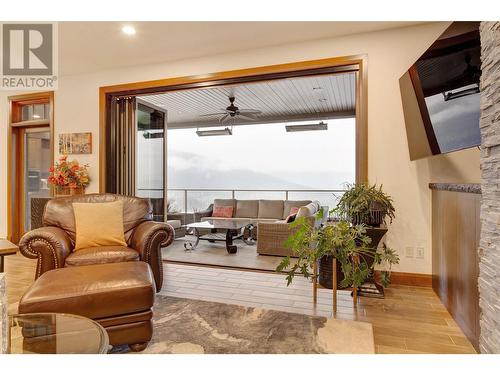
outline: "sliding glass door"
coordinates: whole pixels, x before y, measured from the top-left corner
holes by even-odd
[[[110,97],[110,110],[109,125],[106,130],[106,192],[132,196],[150,198],[153,205],[154,220],[161,221],[165,220],[166,182],[166,167],[165,163],[166,153],[166,121],[167,113],[162,109],[144,102],[134,96]]]
[[[137,125],[136,134],[135,167],[136,165],[135,182],[135,195],[141,197],[149,197],[153,206],[154,221],[164,221],[166,208],[166,138],[166,112],[160,108],[157,108],[136,98],[136,121]]]

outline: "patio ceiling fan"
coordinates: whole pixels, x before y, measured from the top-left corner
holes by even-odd
[[[230,105],[224,109],[220,109],[221,112],[212,113],[201,115],[199,117],[222,116],[218,119],[221,123],[231,119],[235,120],[236,118],[248,120],[253,121],[257,120],[255,116],[263,112],[259,110],[255,109],[241,109],[234,104],[235,100],[235,96],[229,96]]]

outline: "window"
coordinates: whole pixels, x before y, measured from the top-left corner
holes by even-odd
[[[215,197],[231,198],[231,190],[241,190],[235,192],[235,199],[284,199],[288,189],[288,199],[316,199],[332,208],[336,200],[332,192],[310,192],[310,190],[328,190],[343,189],[345,183],[355,182],[355,118],[345,119],[326,120],[329,130],[323,131],[285,132],[285,123],[255,125],[235,126],[231,136],[198,137],[194,128],[168,130],[168,155],[167,160],[169,197],[170,203],[182,211],[186,194],[178,189],[226,189],[230,191],[214,193],[211,197],[207,192],[188,192],[189,202],[185,208],[189,210],[204,209],[208,202]],[[249,190],[268,190],[258,192]]]
[[[27,104],[21,105],[21,121],[42,120],[49,120],[49,103],[39,103],[37,104]]]

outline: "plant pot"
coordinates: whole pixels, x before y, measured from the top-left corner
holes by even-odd
[[[66,187],[56,186],[54,192],[54,196],[57,197],[72,196],[77,195],[81,195],[85,194],[85,189],[84,187],[80,187],[74,188]]]
[[[318,283],[323,287],[328,289],[332,289],[333,285],[332,264],[333,260],[333,256],[328,255],[321,258],[319,262],[318,273]],[[337,289],[342,289],[341,284],[344,278],[344,275],[340,261],[337,261],[336,265],[337,269]],[[367,254],[365,255],[360,255],[368,265],[370,268],[373,263],[374,257]]]
[[[363,217],[365,216],[359,214],[355,215],[351,218],[351,223],[354,225],[366,224],[365,225],[378,228],[383,222],[385,214],[382,210],[371,209],[367,217]]]
[[[328,255],[322,257],[319,262],[318,273],[318,283],[325,288],[332,289],[333,283],[332,268],[333,256]],[[366,234],[371,240],[370,248],[373,248],[373,255],[369,254],[359,255],[363,259],[359,262],[365,262],[370,269],[373,264],[375,252],[381,240],[387,231],[385,228],[367,228]],[[341,262],[337,261],[337,288],[341,289],[340,285],[344,277],[341,266]]]
[[[332,255],[325,255],[320,259],[318,269],[318,283],[323,287],[328,289],[332,289],[333,287],[332,264],[334,259]],[[340,284],[344,277],[344,275],[342,271],[340,262],[338,260],[336,264],[337,268],[337,288],[340,288]]]

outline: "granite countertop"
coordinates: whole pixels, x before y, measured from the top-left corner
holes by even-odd
[[[459,192],[472,193],[477,194],[481,194],[481,184],[477,183],[429,183],[429,188],[435,190],[441,190]]]

